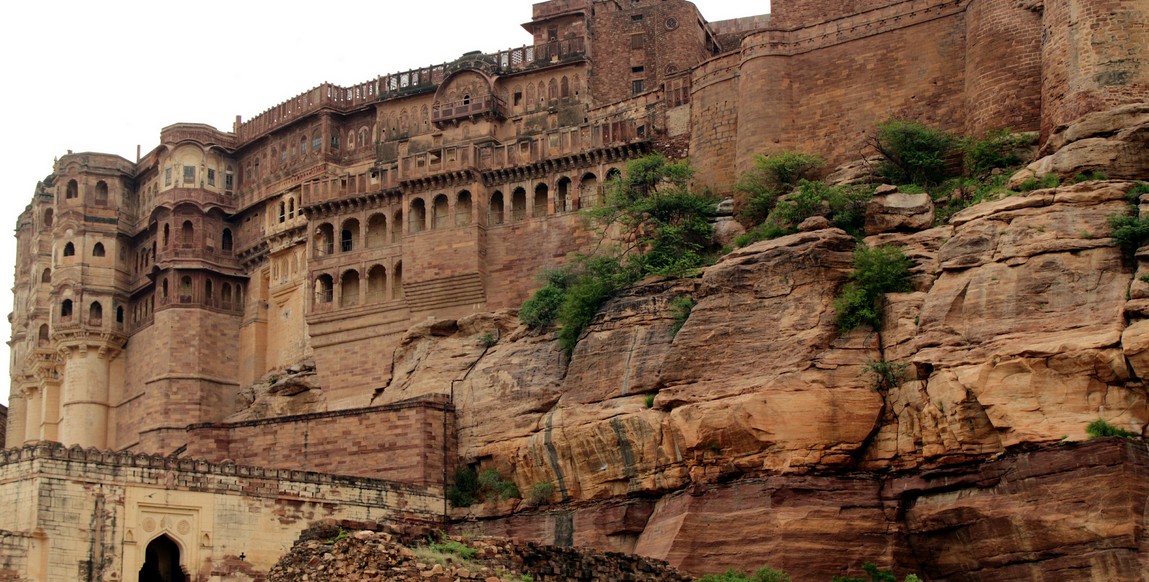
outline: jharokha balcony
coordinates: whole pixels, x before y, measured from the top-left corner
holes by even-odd
[[[440,128],[446,124],[465,119],[473,119],[479,117],[491,117],[501,120],[506,118],[506,103],[495,95],[487,95],[474,98],[468,96],[460,100],[448,102],[434,102],[431,117],[433,123]]]

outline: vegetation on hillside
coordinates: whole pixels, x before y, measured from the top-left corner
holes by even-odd
[[[558,323],[557,335],[562,349],[569,356],[602,304],[621,289],[649,275],[682,276],[705,265],[710,259],[713,232],[712,219],[717,201],[706,195],[690,191],[689,182],[693,173],[688,164],[670,161],[658,153],[631,161],[622,176],[605,184],[606,195],[602,205],[584,212],[601,237],[601,244],[590,254],[576,256],[564,267],[543,272],[539,277],[543,285],[520,309],[520,320],[532,328],[544,329]]]

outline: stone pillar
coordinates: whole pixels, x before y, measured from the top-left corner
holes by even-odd
[[[109,412],[111,407],[109,386],[110,376],[110,361],[118,355],[123,342],[122,338],[92,338],[77,336],[72,338],[64,338],[60,343],[63,377],[60,398],[60,418],[58,440],[68,446],[78,444],[84,447],[106,448],[108,444]]]
[[[1042,83],[1043,103],[1041,130],[1043,143],[1056,131],[1090,113],[1149,99],[1149,27],[1144,25],[1149,19],[1149,4],[1142,0],[1048,0],[1044,2],[1042,63],[1043,75]]]
[[[25,435],[25,428],[27,420],[27,402],[22,386],[13,381],[10,391],[9,407],[7,423],[5,430],[5,447],[10,448],[16,448],[21,446],[26,442]]]
[[[40,440],[40,430],[42,422],[42,415],[41,390],[37,385],[26,389],[26,421],[24,427],[24,434],[23,443],[32,442]]]

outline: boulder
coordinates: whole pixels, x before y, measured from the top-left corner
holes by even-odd
[[[931,227],[936,216],[933,202],[928,194],[908,194],[881,188],[867,205],[865,231],[868,236],[887,232],[924,230]]]

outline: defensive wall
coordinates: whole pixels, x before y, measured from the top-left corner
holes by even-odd
[[[40,443],[0,452],[0,501],[7,510],[0,512],[0,578],[40,580],[133,580],[144,566],[146,549],[155,542],[175,544],[174,560],[191,580],[248,581],[271,567],[309,524],[322,519],[373,521],[386,516],[437,521],[445,508],[440,491],[376,480],[298,471],[255,468],[241,465],[107,451]]]

